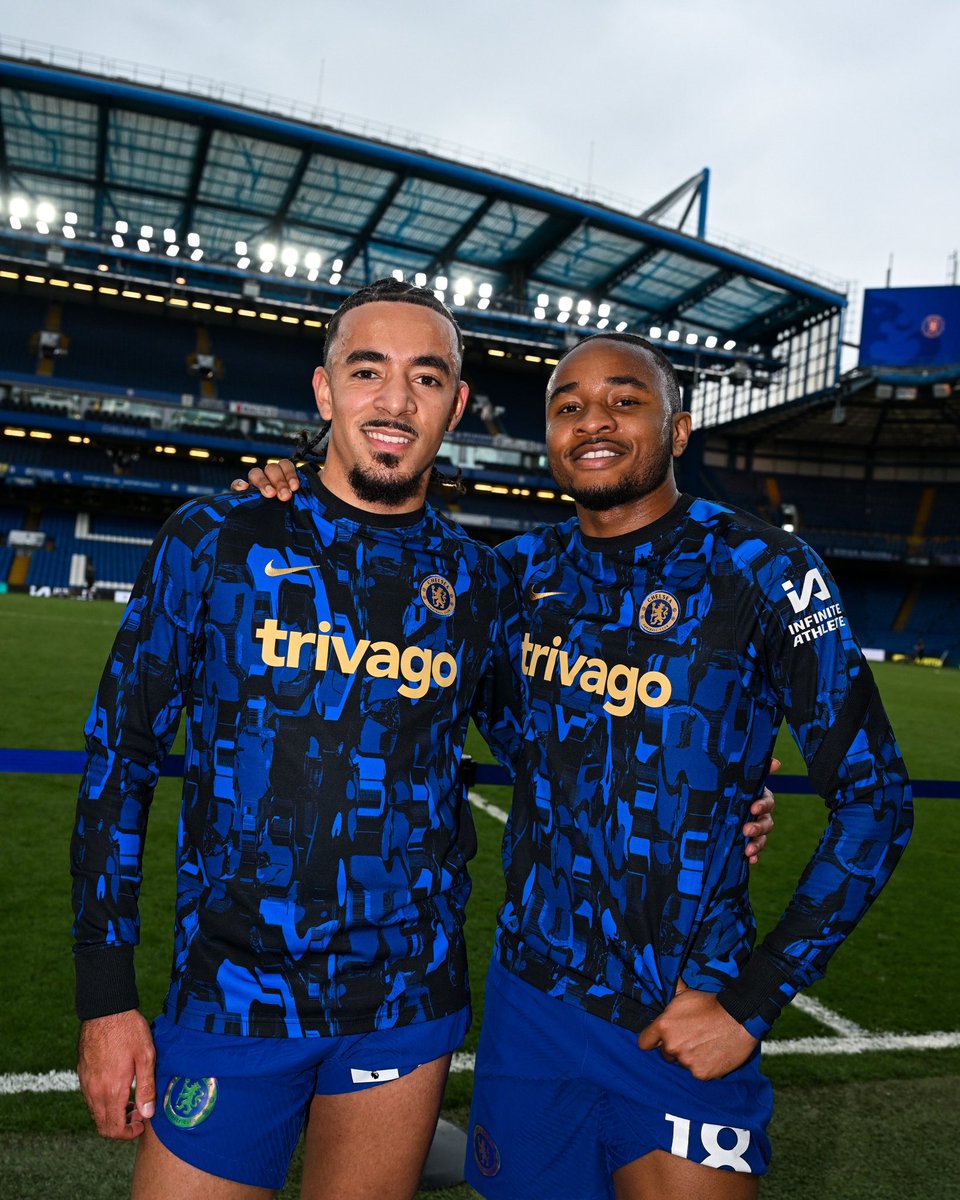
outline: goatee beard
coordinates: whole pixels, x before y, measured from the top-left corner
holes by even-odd
[[[604,512],[631,504],[656,491],[669,477],[672,465],[672,448],[668,443],[659,452],[656,459],[643,465],[636,474],[623,478],[615,483],[606,485],[600,484],[577,488],[555,471],[554,475],[558,483],[571,496],[577,504],[592,512]]]
[[[398,507],[416,496],[420,489],[423,472],[403,477],[391,477],[390,475],[370,472],[355,464],[348,476],[349,485],[358,499],[367,504],[378,504],[390,507]],[[389,471],[395,469],[399,464],[399,457],[384,452],[375,456],[377,462]]]

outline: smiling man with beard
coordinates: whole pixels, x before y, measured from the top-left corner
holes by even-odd
[[[330,437],[322,479],[311,470],[290,506],[230,492],[189,503],[170,518],[153,545],[134,589],[86,727],[88,753],[72,847],[80,1084],[101,1135],[139,1141],[133,1184],[134,1200],[264,1200],[283,1184],[290,1156],[306,1124],[303,1194],[313,1200],[405,1200],[413,1195],[434,1132],[451,1053],[462,1042],[470,1017],[463,921],[476,840],[460,774],[461,752],[471,717],[505,764],[518,754],[523,682],[508,650],[519,638],[516,590],[502,561],[425,503],[428,483],[443,436],[459,422],[467,399],[459,328],[432,294],[388,279],[349,298],[332,320],[313,390]],[[183,711],[187,728],[171,987],[153,1028],[139,1012],[134,965],[142,855],[150,801]]]
[[[503,849],[507,888],[488,982],[471,1118],[468,1180],[491,1200],[752,1200],[769,1162],[770,1085],[760,1071],[760,1042],[797,991],[815,981],[887,880],[911,833],[912,805],[906,771],[866,661],[847,624],[835,583],[815,553],[800,540],[740,511],[677,492],[672,465],[691,434],[673,366],[657,348],[632,335],[597,335],[567,352],[553,372],[547,389],[546,441],[553,478],[576,499],[577,516],[557,526],[537,528],[499,547],[521,592],[525,613],[521,667],[529,688],[529,759],[519,770]],[[758,945],[738,842],[745,809],[760,794],[781,720],[787,721],[829,811],[825,833],[778,925]]]

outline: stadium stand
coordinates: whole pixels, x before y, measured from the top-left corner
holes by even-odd
[[[28,561],[0,545],[0,585],[80,588],[83,563],[93,561],[98,579],[123,587],[132,582],[147,540],[184,497],[222,489],[251,462],[286,452],[303,422],[315,420],[310,384],[329,314],[351,290],[392,271],[437,290],[456,310],[467,340],[463,369],[474,399],[443,452],[444,468],[462,471],[465,491],[436,498],[472,533],[489,541],[570,513],[548,478],[543,443],[543,394],[552,365],[578,338],[605,329],[627,329],[660,340],[679,371],[699,431],[681,464],[681,486],[795,527],[828,558],[864,642],[907,653],[916,641],[957,646],[960,484],[960,364],[929,371],[868,364],[838,377],[843,290],[831,282],[800,278],[706,240],[704,179],[696,183],[677,229],[656,205],[642,218],[416,151],[164,89],[0,57],[8,173],[23,182],[27,207],[51,201],[57,213],[47,232],[0,223],[0,541],[17,526],[43,531],[48,544]],[[191,171],[164,172],[164,155],[178,165],[183,130],[204,131]],[[189,215],[189,226],[143,235],[160,205]],[[38,128],[52,150],[46,175],[35,175],[28,148]],[[276,195],[238,184],[269,164]],[[296,252],[287,267],[266,258],[268,244]],[[133,182],[115,163],[152,162]],[[47,354],[38,352],[42,329],[63,335]],[[698,199],[696,237],[682,228]],[[63,117],[71,103],[90,115],[81,122]],[[111,153],[121,126],[125,156]],[[57,162],[89,163],[61,174]]]

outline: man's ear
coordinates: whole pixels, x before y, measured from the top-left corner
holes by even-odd
[[[682,412],[673,416],[672,447],[673,457],[677,458],[681,456],[686,448],[691,434],[692,420],[690,413]]]
[[[320,366],[315,369],[312,382],[317,408],[323,421],[332,421],[332,407],[329,380],[324,367]]]
[[[458,425],[463,415],[469,396],[469,386],[465,383],[461,381],[458,385],[454,402],[446,428],[446,432],[452,432],[454,428]]]

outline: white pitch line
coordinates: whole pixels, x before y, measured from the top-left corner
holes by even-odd
[[[960,1048],[960,1031],[938,1031],[927,1034],[905,1035],[886,1033],[869,1033],[855,1037],[830,1037],[774,1040],[764,1043],[763,1054],[769,1056],[794,1055],[857,1055],[868,1052],[887,1051],[921,1051]],[[19,1073],[0,1075],[0,1094],[67,1092],[80,1090],[77,1077],[73,1071],[52,1071],[42,1074]],[[473,1072],[474,1068],[475,1054],[459,1052],[453,1055],[451,1069],[455,1073]]]
[[[468,797],[472,807],[476,808],[497,820],[504,825],[509,815],[502,809],[487,800],[474,791],[469,791]]]
[[[72,1071],[51,1071],[41,1074],[16,1073],[0,1075],[0,1095],[30,1092],[36,1093],[67,1092],[79,1090],[78,1076]]]
[[[799,994],[794,997],[792,1003],[793,1007],[804,1013],[841,1036],[855,1038],[865,1036],[870,1036],[867,1030],[830,1009],[814,998]]]
[[[882,1032],[865,1034],[858,1036],[833,1038],[827,1037],[774,1040],[764,1043],[763,1052],[766,1055],[806,1054],[834,1054],[855,1055],[870,1051],[937,1050],[960,1047],[960,1031],[938,1031],[933,1033],[914,1035],[902,1035]]]

